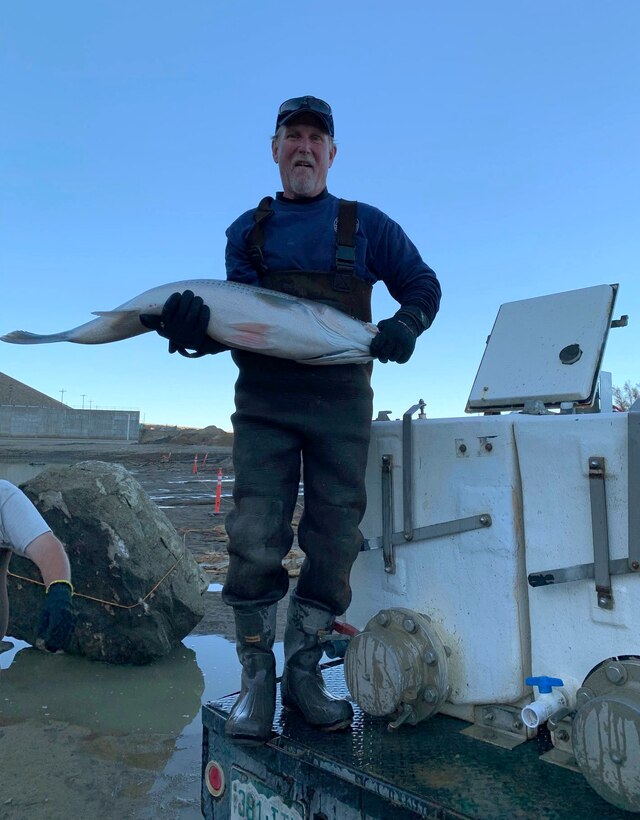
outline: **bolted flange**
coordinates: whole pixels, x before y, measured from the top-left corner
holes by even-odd
[[[437,712],[448,695],[447,650],[427,617],[411,610],[395,608],[381,611],[369,621],[364,630],[351,639],[345,658],[344,668],[347,685],[353,698],[366,713],[378,716],[394,716],[394,728],[405,722],[413,725]]]

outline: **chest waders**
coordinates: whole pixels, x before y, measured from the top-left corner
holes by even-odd
[[[331,632],[335,616],[344,612],[352,599],[348,576],[364,540],[358,528],[367,504],[364,481],[372,416],[371,365],[312,366],[238,350],[231,353],[239,369],[235,395],[233,462],[235,471],[234,508],[226,517],[230,561],[222,598],[236,613],[237,649],[243,669],[241,694],[228,719],[225,733],[238,742],[263,742],[270,737],[275,706],[271,680],[253,686],[251,669],[257,657],[275,678],[270,631],[257,628],[248,636],[246,626],[249,612],[256,625],[275,622],[277,602],[287,594],[290,579],[281,563],[293,544],[292,518],[297,502],[301,468],[304,485],[304,510],[298,529],[298,542],[305,556],[295,592],[291,594],[285,637],[285,665],[281,687],[282,705],[300,711],[307,723],[329,731],[350,726],[353,712],[349,702],[331,697],[325,688],[318,664],[323,652],[319,638]],[[354,275],[357,203],[339,202],[335,271],[269,271],[263,257],[264,227],[271,215],[270,197],[261,201],[254,215],[255,225],[248,238],[248,253],[258,273],[260,286],[327,303],[363,321],[371,320],[371,286]]]

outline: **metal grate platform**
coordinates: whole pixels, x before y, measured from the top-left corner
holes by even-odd
[[[283,709],[278,701],[274,726],[276,737],[265,747],[256,747],[255,755],[279,753],[345,782],[383,798],[411,813],[403,816],[449,818],[483,818],[487,820],[575,820],[594,816],[601,820],[630,818],[629,813],[617,809],[601,799],[580,774],[540,761],[537,743],[531,740],[510,751],[486,744],[460,733],[468,723],[439,714],[416,727],[404,726],[393,732],[387,729],[388,720],[367,716],[356,706],[353,726],[348,732],[330,733],[313,730],[293,713]],[[224,721],[235,700],[234,695],[203,707],[203,723],[213,732],[222,737]],[[349,697],[340,665],[323,669],[327,688],[336,696]]]

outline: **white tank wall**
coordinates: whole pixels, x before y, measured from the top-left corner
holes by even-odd
[[[407,607],[430,616],[441,638],[453,650],[449,661],[452,704],[467,704],[517,700],[525,694],[524,678],[529,672],[529,633],[523,541],[521,527],[519,478],[511,415],[476,418],[421,420],[413,421],[414,451],[414,528],[489,512],[493,521],[492,527],[396,547],[396,575],[385,574],[381,549],[359,555],[352,574],[353,600],[346,619],[360,628],[383,607]],[[394,532],[402,531],[402,422],[379,422],[374,424],[367,475],[369,505],[361,528],[366,539],[382,535],[380,469],[382,454],[394,454]],[[466,444],[466,453],[459,452],[460,443]],[[488,440],[492,449],[484,448]]]
[[[588,460],[592,456],[603,456],[605,460],[605,480],[610,554],[613,559],[628,556],[627,413],[610,413],[552,418],[522,418],[515,428],[523,490],[527,572],[536,572],[593,562],[593,547]],[[570,689],[580,685],[590,670],[604,659],[621,654],[640,654],[640,576],[629,574],[612,576],[614,607],[610,610],[598,608],[594,580],[588,579],[529,589],[532,647],[532,674],[562,677]]]
[[[614,609],[598,608],[593,578],[531,589],[526,574],[593,562],[593,547],[588,460],[592,456],[605,456],[608,523],[611,558],[627,557],[627,414],[602,413],[559,416],[510,415],[414,421],[414,528],[489,512],[493,522],[490,528],[395,547],[397,574],[385,574],[382,549],[360,554],[352,572],[353,600],[346,619],[361,629],[381,608],[406,607],[430,616],[444,643],[450,646],[451,703],[515,702],[532,691],[523,682],[529,674],[562,677],[570,695],[599,662],[618,655],[640,655],[640,576],[628,574],[612,577]],[[374,423],[367,475],[369,505],[361,527],[365,538],[379,538],[382,533],[380,464],[383,453],[394,455],[394,532],[402,532],[402,425],[400,421]],[[459,453],[460,443],[466,444],[466,454]]]

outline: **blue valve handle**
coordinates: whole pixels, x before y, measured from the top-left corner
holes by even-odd
[[[553,687],[563,686],[564,684],[562,679],[545,676],[540,676],[536,677],[527,677],[525,680],[526,685],[533,686],[537,686],[540,694],[544,694],[551,693]]]

